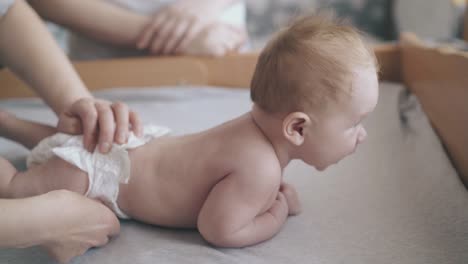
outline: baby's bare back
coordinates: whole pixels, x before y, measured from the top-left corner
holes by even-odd
[[[214,185],[230,174],[240,166],[244,166],[239,155],[249,150],[252,144],[257,144],[261,136],[247,120],[246,115],[209,130],[200,133],[178,137],[165,137],[156,139],[141,147],[130,151],[131,167],[131,177],[128,184],[121,184],[118,200],[118,204],[122,211],[137,220],[157,225],[176,227],[196,227],[198,215],[207,197]]]

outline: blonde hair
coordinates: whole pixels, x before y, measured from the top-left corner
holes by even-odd
[[[345,94],[351,94],[351,78],[356,67],[373,67],[378,70],[377,62],[373,51],[365,45],[359,32],[354,28],[336,20],[332,13],[310,14],[299,18],[288,27],[282,30],[271,40],[260,54],[251,83],[251,100],[264,110],[271,113],[313,110],[326,107],[331,100],[336,101]]]

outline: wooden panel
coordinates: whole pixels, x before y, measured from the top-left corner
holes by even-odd
[[[151,58],[134,58],[77,62],[73,65],[89,89],[94,91],[108,88],[129,86],[134,87],[169,85],[174,85],[183,83],[194,84],[206,84],[209,78],[206,66],[197,59],[189,57],[167,57]],[[5,69],[0,71],[0,99],[12,97],[25,97],[34,96],[33,92],[21,81],[14,76],[9,70]]]
[[[254,71],[258,57],[257,53],[250,53],[252,54],[233,55],[220,58],[211,59],[207,58],[199,58],[199,62],[206,66],[207,70],[208,70],[209,80],[208,84],[213,85],[233,87],[250,87],[250,81]],[[384,81],[399,82],[402,80],[400,63],[400,50],[397,44],[380,44],[373,47],[381,68],[380,71],[380,80]]]
[[[448,47],[442,48],[429,48],[424,46],[412,35],[406,35],[401,39],[402,55],[403,77],[406,84],[417,96],[423,108],[447,149],[454,164],[462,178],[466,186],[468,186],[468,52],[460,52]]]
[[[96,90],[122,86],[131,86],[136,87],[149,86],[172,85],[184,83],[195,84],[205,84],[208,80],[208,73],[205,67],[195,59],[183,57],[161,57],[159,58],[135,58],[97,61],[79,62],[75,64],[76,69],[89,89]]]
[[[258,56],[257,53],[230,55],[219,58],[193,57],[159,57],[133,58],[79,62],[73,64],[89,89],[94,91],[108,88],[129,86],[134,87],[184,84],[202,84],[231,87],[242,87],[246,88],[250,86],[250,80],[254,70]],[[375,49],[381,68],[381,79],[387,81],[401,81],[399,48],[395,44],[376,45]],[[0,71],[0,99],[15,97],[25,97],[34,96],[33,92],[29,89],[9,71],[5,69]]]
[[[380,72],[379,77],[380,81],[399,82],[403,81],[402,80],[400,50],[399,46],[396,44],[382,44],[374,46],[374,51],[376,55],[378,62],[380,66]]]
[[[200,59],[200,62],[207,68],[209,77],[209,85],[233,87],[241,87],[246,88],[250,87],[250,83],[258,58],[258,53],[250,53],[252,54],[232,55],[221,58],[208,58]]]

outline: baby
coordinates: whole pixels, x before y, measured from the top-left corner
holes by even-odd
[[[0,196],[17,198],[35,195],[57,189],[68,189],[100,200],[122,218],[131,218],[159,226],[197,228],[203,237],[213,245],[223,247],[244,247],[264,241],[274,236],[280,230],[288,215],[300,213],[300,205],[295,188],[283,182],[282,171],[292,159],[299,159],[321,171],[354,152],[367,136],[361,121],[376,107],[378,95],[377,63],[373,52],[363,42],[359,34],[352,27],[341,24],[324,15],[309,15],[299,19],[272,39],[260,55],[251,84],[252,110],[237,118],[202,132],[181,136],[167,136],[168,128],[147,125],[143,137],[130,136],[127,144],[114,146],[108,154],[90,153],[83,149],[80,137],[59,134],[43,139],[28,158],[29,169],[23,172],[3,171],[0,177]],[[6,130],[23,144],[31,146],[37,143],[39,134],[51,134],[51,128],[25,121],[9,116],[2,121],[1,132]]]

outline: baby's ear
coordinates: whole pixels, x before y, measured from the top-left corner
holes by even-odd
[[[304,137],[305,129],[311,125],[311,121],[309,116],[302,112],[294,112],[287,115],[283,120],[283,134],[286,139],[292,144],[296,146],[302,145],[304,141]]]

